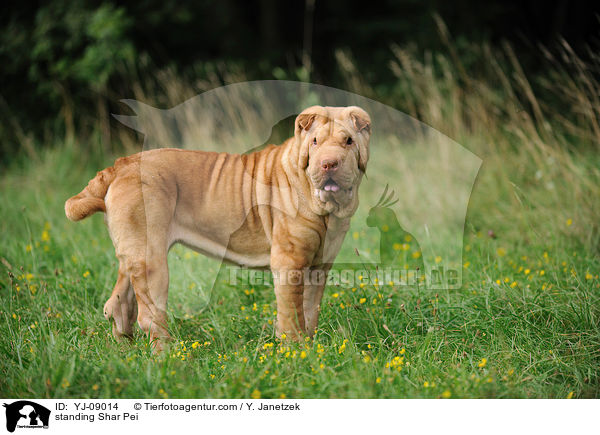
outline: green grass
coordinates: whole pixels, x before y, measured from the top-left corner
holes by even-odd
[[[355,289],[330,286],[324,296],[319,330],[314,341],[292,344],[277,342],[273,332],[275,299],[270,286],[234,287],[219,279],[214,293],[207,293],[205,283],[211,269],[220,266],[179,247],[170,252],[170,329],[176,340],[164,355],[152,355],[147,339],[139,333],[133,342],[116,342],[101,312],[116,280],[117,262],[101,214],[75,225],[64,217],[64,200],[79,191],[96,172],[114,161],[99,151],[97,132],[75,144],[27,148],[30,159],[16,158],[0,176],[0,353],[0,397],[188,397],[391,398],[395,397],[596,398],[600,396],[600,146],[600,116],[596,99],[600,85],[593,71],[566,46],[559,57],[548,60],[542,77],[526,77],[512,48],[472,44],[469,49],[479,61],[467,74],[459,59],[439,54],[421,57],[414,49],[395,47],[391,71],[397,78],[397,88],[384,92],[368,85],[346,52],[335,54],[350,90],[397,107],[466,146],[484,160],[470,199],[465,227],[462,289],[437,292],[368,284]],[[141,79],[132,97],[162,107],[173,107],[195,93],[222,84],[187,82],[170,70]],[[378,246],[372,232],[357,231],[357,237],[348,237],[345,254]],[[131,150],[132,135],[116,128],[115,143]],[[400,142],[394,149],[378,150],[391,156],[402,147]],[[244,77],[235,75],[229,81],[244,81]],[[48,138],[50,143],[60,143],[62,138]]]
[[[600,396],[599,264],[597,254],[578,237],[581,223],[575,215],[566,220],[542,218],[532,204],[540,195],[523,183],[520,192],[525,200],[515,202],[507,189],[499,191],[495,210],[488,207],[490,188],[497,171],[484,168],[473,193],[465,233],[463,289],[431,293],[389,287],[327,288],[316,340],[295,344],[281,343],[273,337],[274,297],[271,287],[233,287],[220,282],[207,307],[203,298],[196,311],[182,313],[176,306],[169,326],[176,340],[165,354],[152,355],[146,338],[139,331],[135,341],[116,342],[101,311],[116,279],[116,259],[100,214],[78,224],[67,221],[63,212],[64,200],[81,189],[93,173],[111,160],[91,156],[82,168],[80,155],[72,145],[42,151],[38,162],[16,163],[1,176],[0,225],[2,233],[0,289],[0,397],[189,397],[388,398],[488,397],[503,398],[588,398]],[[172,298],[184,301],[190,284],[202,279],[204,260],[178,247],[170,253]],[[582,169],[589,159],[581,157],[574,162]],[[494,229],[496,238],[488,237],[487,229]]]

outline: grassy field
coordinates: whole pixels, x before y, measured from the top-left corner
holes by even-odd
[[[27,158],[16,159],[0,177],[0,226],[2,237],[0,276],[0,397],[24,397],[321,398],[596,398],[600,396],[600,292],[598,244],[600,165],[597,107],[576,69],[571,77],[557,67],[554,71],[556,92],[571,100],[575,121],[559,111],[555,117],[536,96],[527,94],[527,81],[507,48],[505,56],[513,74],[499,67],[484,80],[473,77],[465,85],[458,74],[436,74],[433,67],[398,49],[394,69],[400,86],[410,82],[413,101],[405,97],[407,111],[460,142],[481,156],[484,162],[473,191],[465,227],[463,264],[464,284],[460,290],[420,293],[381,284],[353,288],[331,287],[326,290],[319,330],[314,340],[296,344],[280,343],[273,335],[275,303],[272,287],[234,287],[220,282],[214,294],[192,299],[197,281],[201,279],[207,263],[186,249],[176,248],[170,253],[172,315],[170,326],[176,340],[167,352],[156,357],[139,331],[135,341],[116,343],[101,311],[116,279],[116,259],[100,214],[77,225],[66,220],[63,210],[64,200],[81,189],[97,170],[111,164],[113,157],[90,151],[100,147],[69,143],[51,146]],[[349,87],[366,95],[376,93],[354,77],[345,54],[339,53],[339,62],[348,67]],[[182,312],[180,301],[189,302],[196,310]],[[526,95],[527,110],[515,109],[524,100],[518,95]],[[360,243],[362,234],[350,234],[351,240]],[[455,65],[443,71],[462,71]]]

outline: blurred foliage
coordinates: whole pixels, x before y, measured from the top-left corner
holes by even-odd
[[[563,35],[575,49],[587,46],[598,33],[597,3],[584,1],[571,3],[565,0],[551,0],[540,7],[536,0],[476,3],[465,1],[418,0],[386,1],[369,4],[357,0],[297,1],[256,0],[245,2],[207,0],[186,4],[173,0],[142,0],[135,2],[86,0],[76,2],[53,0],[43,3],[24,0],[10,2],[0,14],[0,79],[2,86],[0,93],[0,156],[3,162],[21,148],[32,149],[33,145],[56,135],[83,139],[93,131],[108,128],[108,113],[121,110],[116,101],[135,95],[133,89],[142,81],[166,68],[191,81],[227,82],[240,71],[246,79],[289,79],[309,81],[340,87],[349,73],[340,66],[340,53],[350,54],[362,77],[381,96],[409,86],[399,82],[389,65],[394,58],[390,46],[411,47],[423,56],[448,51],[438,21],[445,23],[453,38],[453,55],[470,74],[482,66],[479,55],[471,50],[472,42],[489,42],[495,46],[506,38],[514,46],[525,69],[534,71],[539,68],[537,43],[552,44]]]
[[[125,33],[131,22],[126,16],[124,9],[105,4],[94,10],[86,10],[76,5],[71,7],[71,2],[62,1],[52,7],[40,9],[35,18],[36,26],[33,30],[33,47],[30,54],[31,60],[28,77],[42,86],[46,81],[78,81],[96,88],[105,86],[109,78],[115,71],[120,62],[134,60],[134,47],[125,37]]]

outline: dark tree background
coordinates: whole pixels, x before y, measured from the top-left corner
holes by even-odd
[[[4,158],[18,147],[24,136],[40,139],[49,134],[79,128],[80,118],[113,101],[131,95],[130,88],[141,72],[134,67],[144,57],[155,68],[172,67],[184,76],[202,75],[213,64],[234,65],[244,71],[248,79],[301,78],[295,71],[310,64],[310,81],[339,87],[339,74],[334,55],[336,49],[348,50],[368,82],[384,87],[393,80],[388,67],[391,44],[412,45],[420,52],[445,51],[433,16],[441,16],[467,65],[469,53],[460,51],[462,42],[487,42],[493,45],[505,40],[513,44],[522,63],[533,72],[538,68],[538,45],[552,46],[563,38],[584,56],[587,47],[597,47],[600,2],[559,0],[473,1],[412,0],[369,2],[355,0],[303,1],[253,0],[249,1],[213,0],[186,2],[171,0],[105,1],[83,0],[79,1],[55,0],[44,2],[21,0],[7,2],[0,13],[0,80],[2,84],[0,92],[0,155]]]

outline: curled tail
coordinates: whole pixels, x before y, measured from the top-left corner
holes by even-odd
[[[85,218],[94,213],[99,211],[106,212],[106,207],[104,198],[110,185],[116,177],[114,167],[109,167],[97,173],[97,174],[80,193],[67,200],[65,204],[65,213],[68,219],[74,221],[78,221]]]

